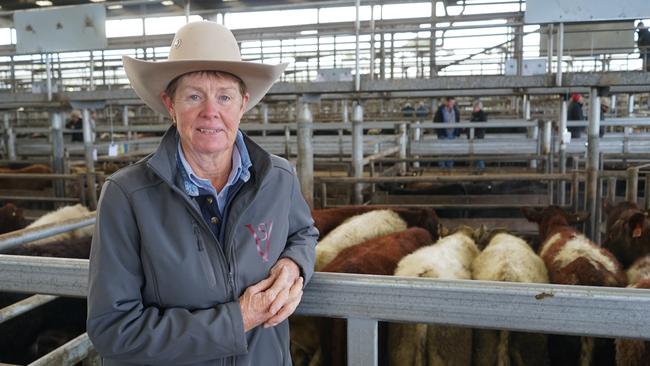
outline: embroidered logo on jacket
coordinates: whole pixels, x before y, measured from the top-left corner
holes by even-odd
[[[262,258],[263,262],[267,262],[269,259],[269,255],[271,239],[271,234],[273,226],[272,220],[270,223],[261,223],[257,225],[257,229],[256,231],[252,224],[245,224],[246,227],[252,235],[255,241],[258,253]]]

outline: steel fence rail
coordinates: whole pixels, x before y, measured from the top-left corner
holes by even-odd
[[[60,366],[71,366],[86,359],[90,355],[94,349],[87,333],[84,333],[37,360],[29,364],[28,366],[49,366],[53,365]]]
[[[367,319],[400,322],[422,322],[463,326],[561,334],[650,339],[650,291],[641,289],[616,288],[458,280],[440,280],[386,276],[354,275],[326,273],[316,273],[306,289],[297,313],[301,315]],[[88,260],[0,255],[0,291],[49,294],[63,296],[84,297],[87,291]]]
[[[58,298],[57,296],[47,295],[34,295],[30,297],[17,302],[4,308],[0,309],[0,324],[17,317],[30,311],[40,306],[48,303]]]
[[[14,231],[0,235],[0,251],[6,250],[21,244],[44,238],[73,230],[94,224],[96,219],[95,216],[95,212],[93,211],[79,218],[71,219],[56,223],[30,228],[23,229]]]

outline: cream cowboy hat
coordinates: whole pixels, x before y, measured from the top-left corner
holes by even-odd
[[[249,110],[259,102],[282,73],[289,63],[271,65],[242,61],[237,42],[232,33],[228,28],[210,21],[199,21],[186,24],[178,30],[172,42],[167,61],[156,62],[139,60],[128,56],[123,56],[123,64],[130,83],[137,95],[152,109],[164,115],[168,114],[160,95],[174,78],[189,72],[211,70],[227,72],[237,76],[244,82],[250,96],[245,112]]]

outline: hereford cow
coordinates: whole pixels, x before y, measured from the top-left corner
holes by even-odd
[[[389,348],[391,365],[423,365],[427,364],[431,366],[456,365],[471,365],[472,329],[435,325],[413,324],[389,324]],[[400,261],[395,272],[395,276],[421,277],[445,279],[471,279],[470,265],[479,252],[474,239],[476,235],[472,229],[467,227],[459,227],[456,232],[440,239],[434,244],[417,250]]]
[[[635,203],[629,202],[622,202],[615,206],[611,206],[605,205],[604,209],[607,216],[607,221],[606,238],[602,246],[612,252],[625,268],[629,267],[635,260],[644,256],[650,253],[650,218],[647,211],[640,210]]]
[[[542,260],[523,239],[503,232],[498,232],[486,240],[488,244],[472,263],[472,279],[480,280],[531,283],[549,283],[547,270]],[[548,364],[547,347],[547,339],[545,335],[541,334],[488,330],[474,330],[474,365],[478,366],[509,365],[538,365],[542,366]]]
[[[396,232],[405,231],[408,225],[407,222],[398,215],[395,211],[389,210],[373,210],[360,215],[354,216],[345,221],[320,240],[316,248],[316,257],[315,270],[319,271],[338,255],[339,252],[344,249],[374,238]]]
[[[77,204],[72,206],[65,206],[44,215],[26,227],[29,228],[33,228],[49,224],[58,223],[68,220],[81,218],[90,214],[90,210],[81,204]],[[84,227],[31,242],[31,244],[35,245],[54,242],[64,242],[69,239],[75,239],[88,238],[92,236],[94,231],[94,225],[89,225]]]
[[[325,272],[348,273],[384,275],[392,275],[401,259],[405,256],[424,246],[432,244],[433,241],[429,232],[421,228],[410,228],[402,232],[398,232],[375,238],[343,250],[328,264],[321,270]],[[346,365],[346,321],[339,319],[323,319],[321,327],[321,343],[324,349],[331,350],[323,353],[323,360],[325,365]],[[385,343],[385,325],[380,323],[380,344]]]
[[[86,301],[81,299],[59,298],[47,304],[6,322],[0,324],[0,363],[17,364],[27,364],[43,356],[54,348],[85,332]],[[92,231],[87,228],[82,228],[74,231],[27,243],[5,250],[3,254],[87,259],[89,255]],[[63,208],[48,214],[33,223],[31,227],[62,221],[88,213],[87,209],[80,205]],[[9,295],[15,301],[19,299],[14,296]]]
[[[627,278],[629,284],[635,284],[644,280],[650,279],[650,255],[640,258],[636,261],[634,263],[627,271]]]
[[[627,279],[621,265],[610,252],[594,243],[569,225],[583,222],[587,217],[585,213],[576,214],[568,213],[556,206],[550,206],[543,209],[535,209],[525,208],[521,210],[528,220],[539,224],[539,235],[542,242],[540,254],[548,269],[550,282],[556,284],[577,285],[608,286],[621,287],[626,285]],[[603,345],[596,348],[597,353],[594,357],[594,339],[582,337],[580,342],[575,337],[559,336],[551,336],[549,340],[549,355],[551,359],[551,364],[589,365],[593,359],[607,364],[610,358],[613,364],[614,350],[613,345],[610,340],[597,340]]]
[[[10,189],[33,190],[41,190],[48,187],[51,187],[52,183],[50,179],[29,179],[7,178],[0,178],[0,189]],[[17,169],[5,168],[0,168],[0,174],[47,174],[51,173],[51,169],[47,165],[41,164],[36,164]]]
[[[0,234],[9,232],[24,228],[27,225],[22,208],[20,208],[11,203],[8,203],[0,208]]]
[[[424,208],[402,208],[383,206],[376,206],[358,205],[356,206],[350,206],[313,210],[312,213],[316,228],[319,230],[320,238],[324,238],[331,231],[349,218],[355,216],[374,210],[390,210],[395,212],[406,222],[408,227],[420,227],[428,230],[435,241],[438,236],[438,218],[436,214],[432,209]]]
[[[650,342],[639,339],[615,339],[616,351],[616,366],[645,366],[650,365]],[[646,256],[636,261],[633,266],[628,269],[627,273],[631,288],[650,289],[650,256]]]

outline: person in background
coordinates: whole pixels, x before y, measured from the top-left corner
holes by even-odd
[[[108,177],[102,189],[90,254],[87,327],[88,335],[105,366],[178,365],[200,366],[215,365],[243,366],[258,365],[291,366],[288,317],[293,313],[301,300],[303,288],[313,274],[318,233],[295,172],[289,162],[266,151],[245,135],[239,128],[242,116],[259,102],[288,65],[274,65],[242,61],[237,41],[229,29],[214,22],[200,21],[186,24],[175,34],[167,61],[146,61],[123,56],[124,68],[134,91],[153,111],[170,116],[172,122],[154,153]]]
[[[429,112],[424,103],[425,102],[420,101],[415,111],[416,117],[419,119],[423,119],[427,117]]]
[[[638,45],[640,55],[639,56],[643,61],[643,70],[650,71],[650,31],[647,26],[646,27],[642,21],[637,24],[637,36],[638,34],[637,43],[637,47]]]
[[[455,97],[446,97],[444,102],[437,110],[432,121],[435,123],[440,123],[451,124],[460,122],[460,112],[455,103]],[[446,128],[444,129],[436,129],[438,139],[454,139],[460,135],[460,129],[456,128]],[[439,161],[439,167],[453,168],[454,162],[450,160],[446,161]]]
[[[403,117],[410,118],[412,118],[414,115],[414,109],[412,106],[408,101],[401,110]]]
[[[481,100],[475,100],[473,104],[473,108],[470,120],[470,122],[487,122],[487,113],[483,110],[483,106]],[[474,139],[484,139],[485,135],[485,128],[474,128]],[[485,160],[476,160],[476,166],[480,171],[485,169]],[[470,134],[468,129],[468,139]]]
[[[66,129],[73,129],[79,132],[73,132],[71,140],[73,142],[83,142],[83,125],[82,114],[80,110],[75,109],[70,112],[68,120],[65,125]]]
[[[567,121],[585,121],[586,119],[584,114],[583,109],[584,100],[581,94],[577,93],[572,93],[571,100],[568,106],[567,115]],[[568,127],[568,131],[570,132],[573,139],[578,138],[585,132],[585,127],[579,127],[575,126],[573,127]]]

